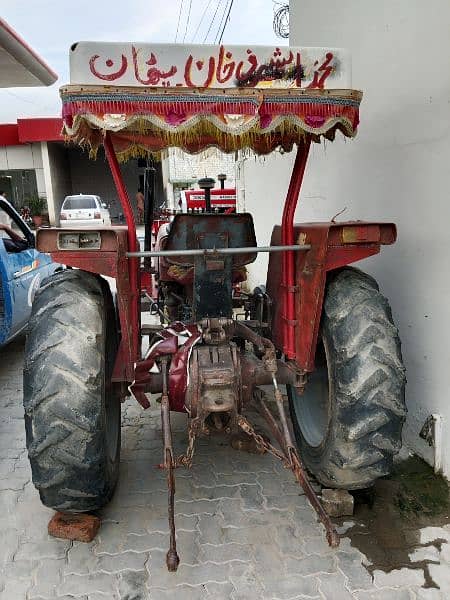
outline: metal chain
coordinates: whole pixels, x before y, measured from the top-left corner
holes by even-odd
[[[187,468],[191,468],[192,467],[194,452],[194,447],[196,436],[195,431],[194,433],[194,428],[191,423],[189,427],[188,440],[188,445],[185,454],[181,455],[176,459],[175,464],[177,466],[183,466]]]
[[[237,423],[240,428],[254,439],[258,447],[265,450],[273,455],[285,464],[285,466],[290,467],[289,462],[286,456],[278,450],[271,444],[264,439],[261,435],[256,433],[256,432],[252,426],[244,416],[238,416]]]

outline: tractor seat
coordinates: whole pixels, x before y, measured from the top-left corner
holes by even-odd
[[[232,214],[213,214],[203,213],[201,214],[177,214],[171,224],[170,230],[164,244],[164,250],[177,250],[205,248],[223,248],[256,247],[256,240],[253,219],[250,213]],[[257,255],[255,251],[250,253],[232,255],[232,270],[239,270],[248,264],[254,262]],[[166,257],[167,263],[187,268],[194,267],[195,257],[181,254],[178,256]]]

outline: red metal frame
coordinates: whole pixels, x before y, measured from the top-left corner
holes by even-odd
[[[283,350],[287,358],[291,359],[295,357],[295,327],[296,323],[295,316],[295,252],[291,251],[283,252],[281,289],[283,290],[283,312],[281,316],[283,320]],[[308,137],[302,145],[298,145],[297,152],[283,211],[281,230],[281,243],[284,245],[294,245],[294,218],[305,170],[311,141]]]
[[[132,355],[130,358],[133,363],[140,359],[141,334],[140,297],[139,259],[131,257],[128,261],[128,273],[130,290],[129,303],[129,320],[128,318],[129,329],[128,333]],[[104,144],[105,152],[119,197],[124,213],[127,225],[127,230],[128,248],[130,252],[135,252],[139,250],[136,229],[136,225],[133,211],[122,176],[116,155],[109,132],[105,133]],[[119,273],[118,278],[124,275]]]

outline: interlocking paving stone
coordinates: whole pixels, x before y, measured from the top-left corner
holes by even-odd
[[[423,572],[407,568],[388,574],[375,570],[374,581],[362,564],[365,558],[344,535],[348,526],[340,528],[343,536],[338,551],[328,548],[323,528],[291,474],[272,457],[247,454],[232,449],[224,437],[216,434],[200,439],[191,470],[177,469],[176,521],[178,550],[181,562],[177,573],[168,573],[164,565],[168,542],[166,473],[154,466],[162,461],[160,416],[159,404],[144,412],[135,401],[128,400],[123,404],[121,473],[118,489],[110,505],[102,511],[102,526],[96,539],[88,544],[51,539],[46,529],[53,512],[42,505],[32,483],[26,450],[21,399],[23,338],[0,351],[0,521],[0,600],[176,600],[289,600],[293,599],[344,600],[443,600],[450,597],[450,543],[443,543],[441,554],[432,553],[441,564],[429,566],[432,575],[442,589],[423,589]],[[186,447],[185,415],[173,415],[174,445],[179,453]],[[422,532],[423,542],[439,537],[450,542],[449,527],[427,529]]]
[[[299,535],[298,530],[294,524],[283,522],[276,528],[275,539],[278,547],[283,554],[293,555],[297,556],[302,555],[301,544],[303,537]]]
[[[439,587],[442,593],[448,598],[450,598],[450,571],[447,564],[429,564],[429,571],[431,576],[436,583]]]
[[[200,515],[199,522],[199,540],[201,544],[213,544],[217,545],[224,543],[224,532],[226,525],[224,520],[221,515],[213,515],[206,514]]]
[[[242,499],[242,505],[244,510],[249,510],[260,511],[263,505],[264,498],[263,498],[260,487],[255,484],[248,484],[247,483],[239,485],[240,491],[240,495]]]
[[[143,571],[148,558],[146,553],[124,552],[119,555],[108,555],[104,554],[97,558],[93,571],[97,571],[109,573],[115,573],[125,571]]]
[[[319,587],[322,594],[325,598],[335,600],[350,600],[354,597],[346,586],[346,577],[341,573],[334,574],[320,574],[319,579]]]
[[[286,575],[282,577],[280,573],[278,577],[266,572],[263,578],[263,585],[265,589],[263,598],[274,600],[286,600],[300,596],[315,597],[319,597],[319,580],[315,577],[305,577],[292,573]],[[334,600],[339,600],[334,596],[325,596]]]
[[[3,576],[5,580],[9,580],[13,581],[17,579],[24,579],[31,580],[32,578],[33,572],[35,572],[39,565],[39,561],[27,560],[13,560],[13,561],[6,563],[0,571],[1,576]]]
[[[263,597],[264,589],[261,583],[258,579],[253,565],[249,563],[241,573],[232,574],[230,577],[232,583],[234,587],[234,590],[231,595],[232,600],[258,600]]]
[[[61,583],[63,567],[66,559],[45,559],[38,562],[40,563],[34,574],[34,584],[28,593],[29,598],[32,599],[42,597],[51,597],[55,595],[57,586]]]
[[[408,585],[415,586],[421,586],[425,583],[423,571],[413,569],[403,568],[394,570],[388,573],[383,572],[379,570],[374,570],[374,584],[378,587],[403,587]],[[435,565],[429,565],[431,577],[433,577],[432,567]]]
[[[232,599],[232,594],[235,590],[232,583],[230,582],[224,584],[220,584],[212,582],[208,582],[205,586],[208,593],[208,600],[228,600]]]
[[[206,544],[202,545],[200,553],[201,562],[211,561],[219,564],[225,562],[229,562],[235,560],[237,561],[248,562],[252,559],[252,553],[253,547],[249,544],[226,543],[221,545]]]
[[[338,565],[340,569],[346,576],[348,580],[347,585],[348,589],[353,590],[357,589],[362,590],[374,588],[373,587],[372,577],[366,569],[362,569],[361,565],[365,558],[361,553],[356,550],[349,552],[339,551],[335,554]]]
[[[118,582],[116,578],[106,573],[98,572],[86,575],[66,575],[57,589],[57,594],[64,595],[62,594],[77,596],[93,593],[100,593],[106,595],[110,598],[112,597],[117,598],[118,594]]]
[[[216,596],[210,596],[206,585],[195,586],[195,587],[185,585],[181,585],[176,588],[176,592],[172,589],[154,589],[150,590],[149,600],[169,600],[175,598],[182,600],[208,600],[212,598],[216,599]],[[224,598],[227,596],[218,596],[217,599]]]
[[[323,573],[335,573],[337,569],[335,557],[332,555],[319,556],[321,555],[310,555],[310,556],[298,558],[290,556],[285,559],[284,563],[285,569],[289,572],[293,572],[305,576]]]
[[[413,600],[414,596],[412,590],[402,589],[381,589],[374,591],[366,591],[356,592],[355,595],[358,600]]]
[[[139,571],[122,571],[119,576],[119,583],[118,588],[120,600],[141,600],[147,596],[146,582],[148,578],[148,574],[145,570]]]
[[[93,552],[95,541],[88,544],[80,542],[74,542],[72,547],[67,551],[67,560],[63,567],[63,572],[66,574],[84,575],[89,573],[96,561],[96,557]]]
[[[23,600],[27,597],[27,593],[31,585],[31,581],[21,580],[16,580],[10,579],[6,581],[3,587],[4,588],[0,588],[0,600]]]
[[[168,533],[153,532],[155,533],[146,533],[143,535],[128,534],[125,539],[123,547],[123,551],[140,552],[149,552],[153,549],[163,549],[168,547],[169,539]]]
[[[52,559],[64,558],[72,542],[53,539],[50,538],[39,542],[25,542],[20,545],[15,556],[16,559],[37,559],[54,558]]]
[[[410,597],[414,600],[447,600],[448,597],[440,590],[435,588],[419,588],[409,593],[414,594]]]
[[[2,531],[2,542],[0,545],[0,564],[7,563],[11,562],[15,556],[19,547],[20,539],[18,533],[16,529],[9,528]]]

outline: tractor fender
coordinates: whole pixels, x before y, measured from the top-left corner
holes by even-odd
[[[298,252],[295,259],[295,321],[288,324],[283,313],[283,295],[287,289],[283,286],[282,275],[283,256],[278,252],[270,254],[266,290],[272,301],[272,324],[271,329],[272,339],[277,349],[283,352],[285,348],[285,330],[287,326],[295,327],[295,362],[302,371],[309,372],[314,371],[314,360],[322,312],[323,303],[327,279],[333,271],[337,271],[343,267],[378,253],[381,245],[392,244],[396,239],[396,226],[391,223],[371,223],[358,221],[338,223],[332,222],[294,224],[294,243],[302,245],[306,244],[311,245],[310,250]],[[281,226],[274,226],[270,245],[281,245]]]

